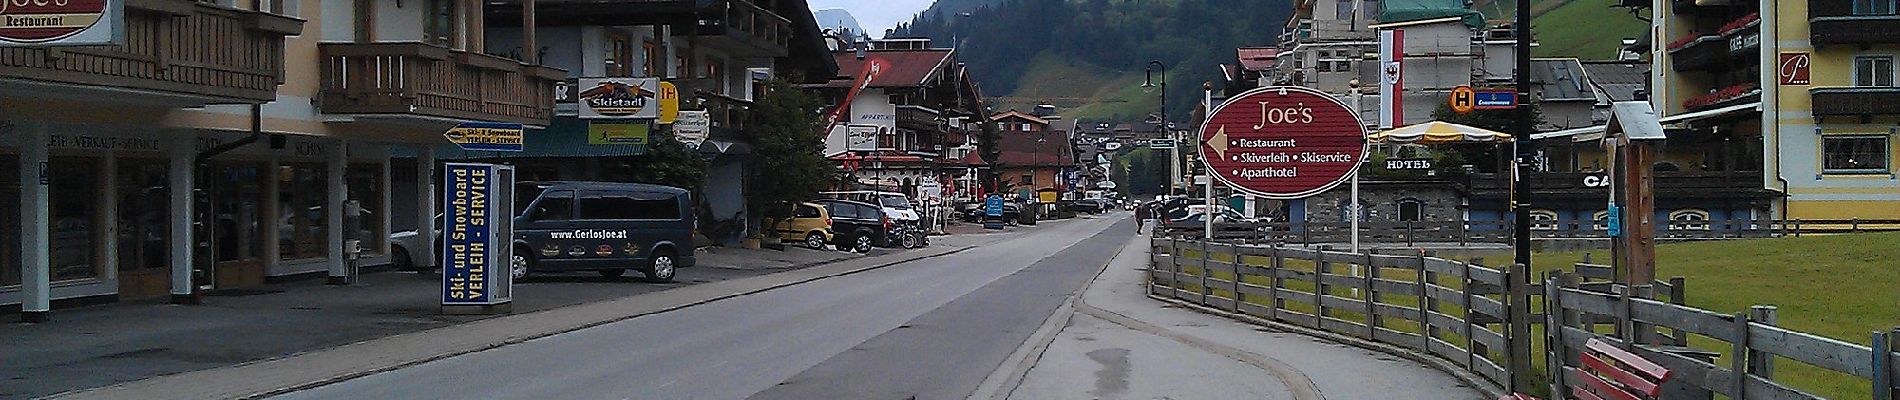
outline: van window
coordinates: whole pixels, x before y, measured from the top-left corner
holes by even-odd
[[[546,186],[541,184],[527,183],[519,183],[515,186],[513,211],[515,215],[520,216],[524,215],[528,206],[545,190]]]
[[[561,220],[572,219],[574,210],[573,203],[574,192],[570,190],[555,190],[544,193],[540,200],[525,215],[531,220]]]
[[[858,214],[861,218],[874,219],[883,219],[882,210],[878,208],[869,206],[858,205],[854,207],[858,208]]]
[[[821,216],[820,212],[817,208],[809,206],[800,205],[796,209],[794,215],[795,218],[817,218]]]
[[[584,191],[581,196],[580,205],[580,218],[599,220],[677,220],[681,218],[679,203],[676,196],[647,194],[628,192],[602,191]]]
[[[833,218],[858,218],[856,207],[852,205],[844,203],[825,203]]]

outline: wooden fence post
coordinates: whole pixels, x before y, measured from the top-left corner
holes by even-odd
[[[1686,279],[1683,277],[1672,277],[1669,281],[1669,303],[1675,305],[1686,306]],[[1686,331],[1680,328],[1674,328],[1672,337],[1674,341],[1672,345],[1679,346],[1688,346],[1688,339]]]
[[[1366,325],[1366,339],[1376,341],[1376,332],[1383,319],[1377,312],[1377,305],[1381,296],[1375,288],[1374,284],[1379,275],[1379,268],[1374,265],[1372,253],[1368,252],[1361,255],[1364,261],[1362,266],[1365,272],[1362,280],[1365,287],[1364,303],[1366,304],[1366,317],[1364,321]]]
[[[1748,367],[1746,372],[1751,375],[1758,376],[1772,381],[1774,374],[1774,356],[1770,353],[1752,349],[1747,353]],[[1750,320],[1764,325],[1773,326],[1777,325],[1776,306],[1766,305],[1755,305],[1750,308]]]
[[[1281,275],[1281,269],[1284,264],[1284,256],[1281,254],[1280,247],[1276,247],[1270,248],[1270,259],[1268,267],[1268,275],[1269,279],[1268,292],[1269,297],[1268,308],[1268,318],[1276,321],[1280,320],[1278,316],[1279,310],[1283,307],[1285,303],[1279,296],[1279,290],[1282,284]]]
[[[1431,327],[1429,314],[1430,306],[1435,303],[1428,295],[1428,284],[1435,274],[1428,272],[1427,262],[1433,254],[1429,251],[1420,253],[1417,258],[1419,267],[1416,276],[1416,295],[1418,300],[1417,311],[1421,339],[1418,343],[1418,351],[1422,354],[1429,354],[1429,343],[1435,333],[1435,329]]]
[[[1246,297],[1242,290],[1242,283],[1244,275],[1242,265],[1244,265],[1241,249],[1241,245],[1237,243],[1230,243],[1230,250],[1233,255],[1232,264],[1234,274],[1233,274],[1231,283],[1232,291],[1232,312],[1238,314],[1242,312],[1240,306],[1242,302],[1246,301]]]
[[[1314,305],[1316,310],[1315,329],[1324,330],[1324,322],[1328,310],[1323,301],[1326,294],[1327,285],[1324,278],[1331,270],[1330,262],[1326,256],[1326,250],[1319,250],[1314,253],[1315,265],[1314,284],[1315,282],[1314,295]]]
[[[1508,367],[1510,378],[1511,392],[1521,392],[1529,390],[1531,384],[1530,307],[1530,294],[1528,289],[1530,277],[1529,266],[1522,264],[1513,264],[1505,272],[1507,291],[1509,297],[1506,338],[1509,350]]]
[[[1462,320],[1464,327],[1464,348],[1467,359],[1465,365],[1470,366],[1476,366],[1476,359],[1481,358],[1481,354],[1487,354],[1490,350],[1477,340],[1472,332],[1482,327],[1482,325],[1472,323],[1474,319],[1472,303],[1475,296],[1473,294],[1477,281],[1471,278],[1471,270],[1475,267],[1481,267],[1482,257],[1473,257],[1470,263],[1462,266],[1459,276],[1461,283],[1459,291],[1463,298],[1463,306],[1461,310],[1463,314]]]
[[[1746,399],[1747,373],[1750,352],[1748,339],[1749,323],[1748,313],[1738,313],[1733,314],[1735,338],[1732,342],[1731,363],[1730,368],[1733,373],[1729,375],[1732,377],[1730,399]]]
[[[1895,328],[1889,332],[1874,331],[1871,343],[1873,375],[1872,383],[1874,400],[1900,400],[1900,387],[1894,387],[1895,376],[1900,376],[1900,365],[1893,365],[1891,353],[1900,348],[1900,328]]]
[[[1564,279],[1561,271],[1548,271],[1544,280],[1544,292],[1546,327],[1545,329],[1547,374],[1550,379],[1550,392],[1553,398],[1562,398],[1567,391],[1566,378],[1563,367],[1567,364],[1567,347],[1563,339],[1566,313],[1561,302]]]

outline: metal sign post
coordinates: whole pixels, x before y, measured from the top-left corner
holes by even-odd
[[[476,163],[449,163],[444,166],[441,209],[444,217],[439,263],[442,267],[442,284],[441,313],[446,314],[490,314],[511,312],[512,298],[512,228],[514,171],[512,166]]]

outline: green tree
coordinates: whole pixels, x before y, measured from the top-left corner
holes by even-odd
[[[783,205],[812,199],[825,188],[835,172],[836,166],[823,156],[824,145],[822,136],[818,135],[822,121],[817,111],[824,105],[814,94],[796,88],[786,81],[776,80],[768,84],[767,91],[754,108],[748,125],[752,128],[754,149],[751,161],[751,187],[747,191],[748,209],[755,210],[754,215],[771,218],[788,211]]]
[[[707,161],[700,154],[674,139],[671,135],[655,134],[650,137],[647,155],[630,157],[622,167],[623,172],[634,182],[658,184],[683,188],[697,192],[702,186],[707,174]]]

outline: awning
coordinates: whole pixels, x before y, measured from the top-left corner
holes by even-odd
[[[1667,125],[1696,121],[1748,112],[1759,112],[1761,103],[1756,102],[1695,112],[1679,114],[1660,118],[1660,123]],[[1604,124],[1557,131],[1540,133],[1531,135],[1531,140],[1539,140],[1551,138],[1582,135],[1574,140],[1581,141],[1600,139],[1605,129]]]
[[[1373,143],[1409,143],[1432,144],[1463,143],[1481,143],[1511,141],[1513,137],[1508,134],[1479,128],[1440,121],[1434,121],[1389,130],[1372,134],[1367,139]]]

